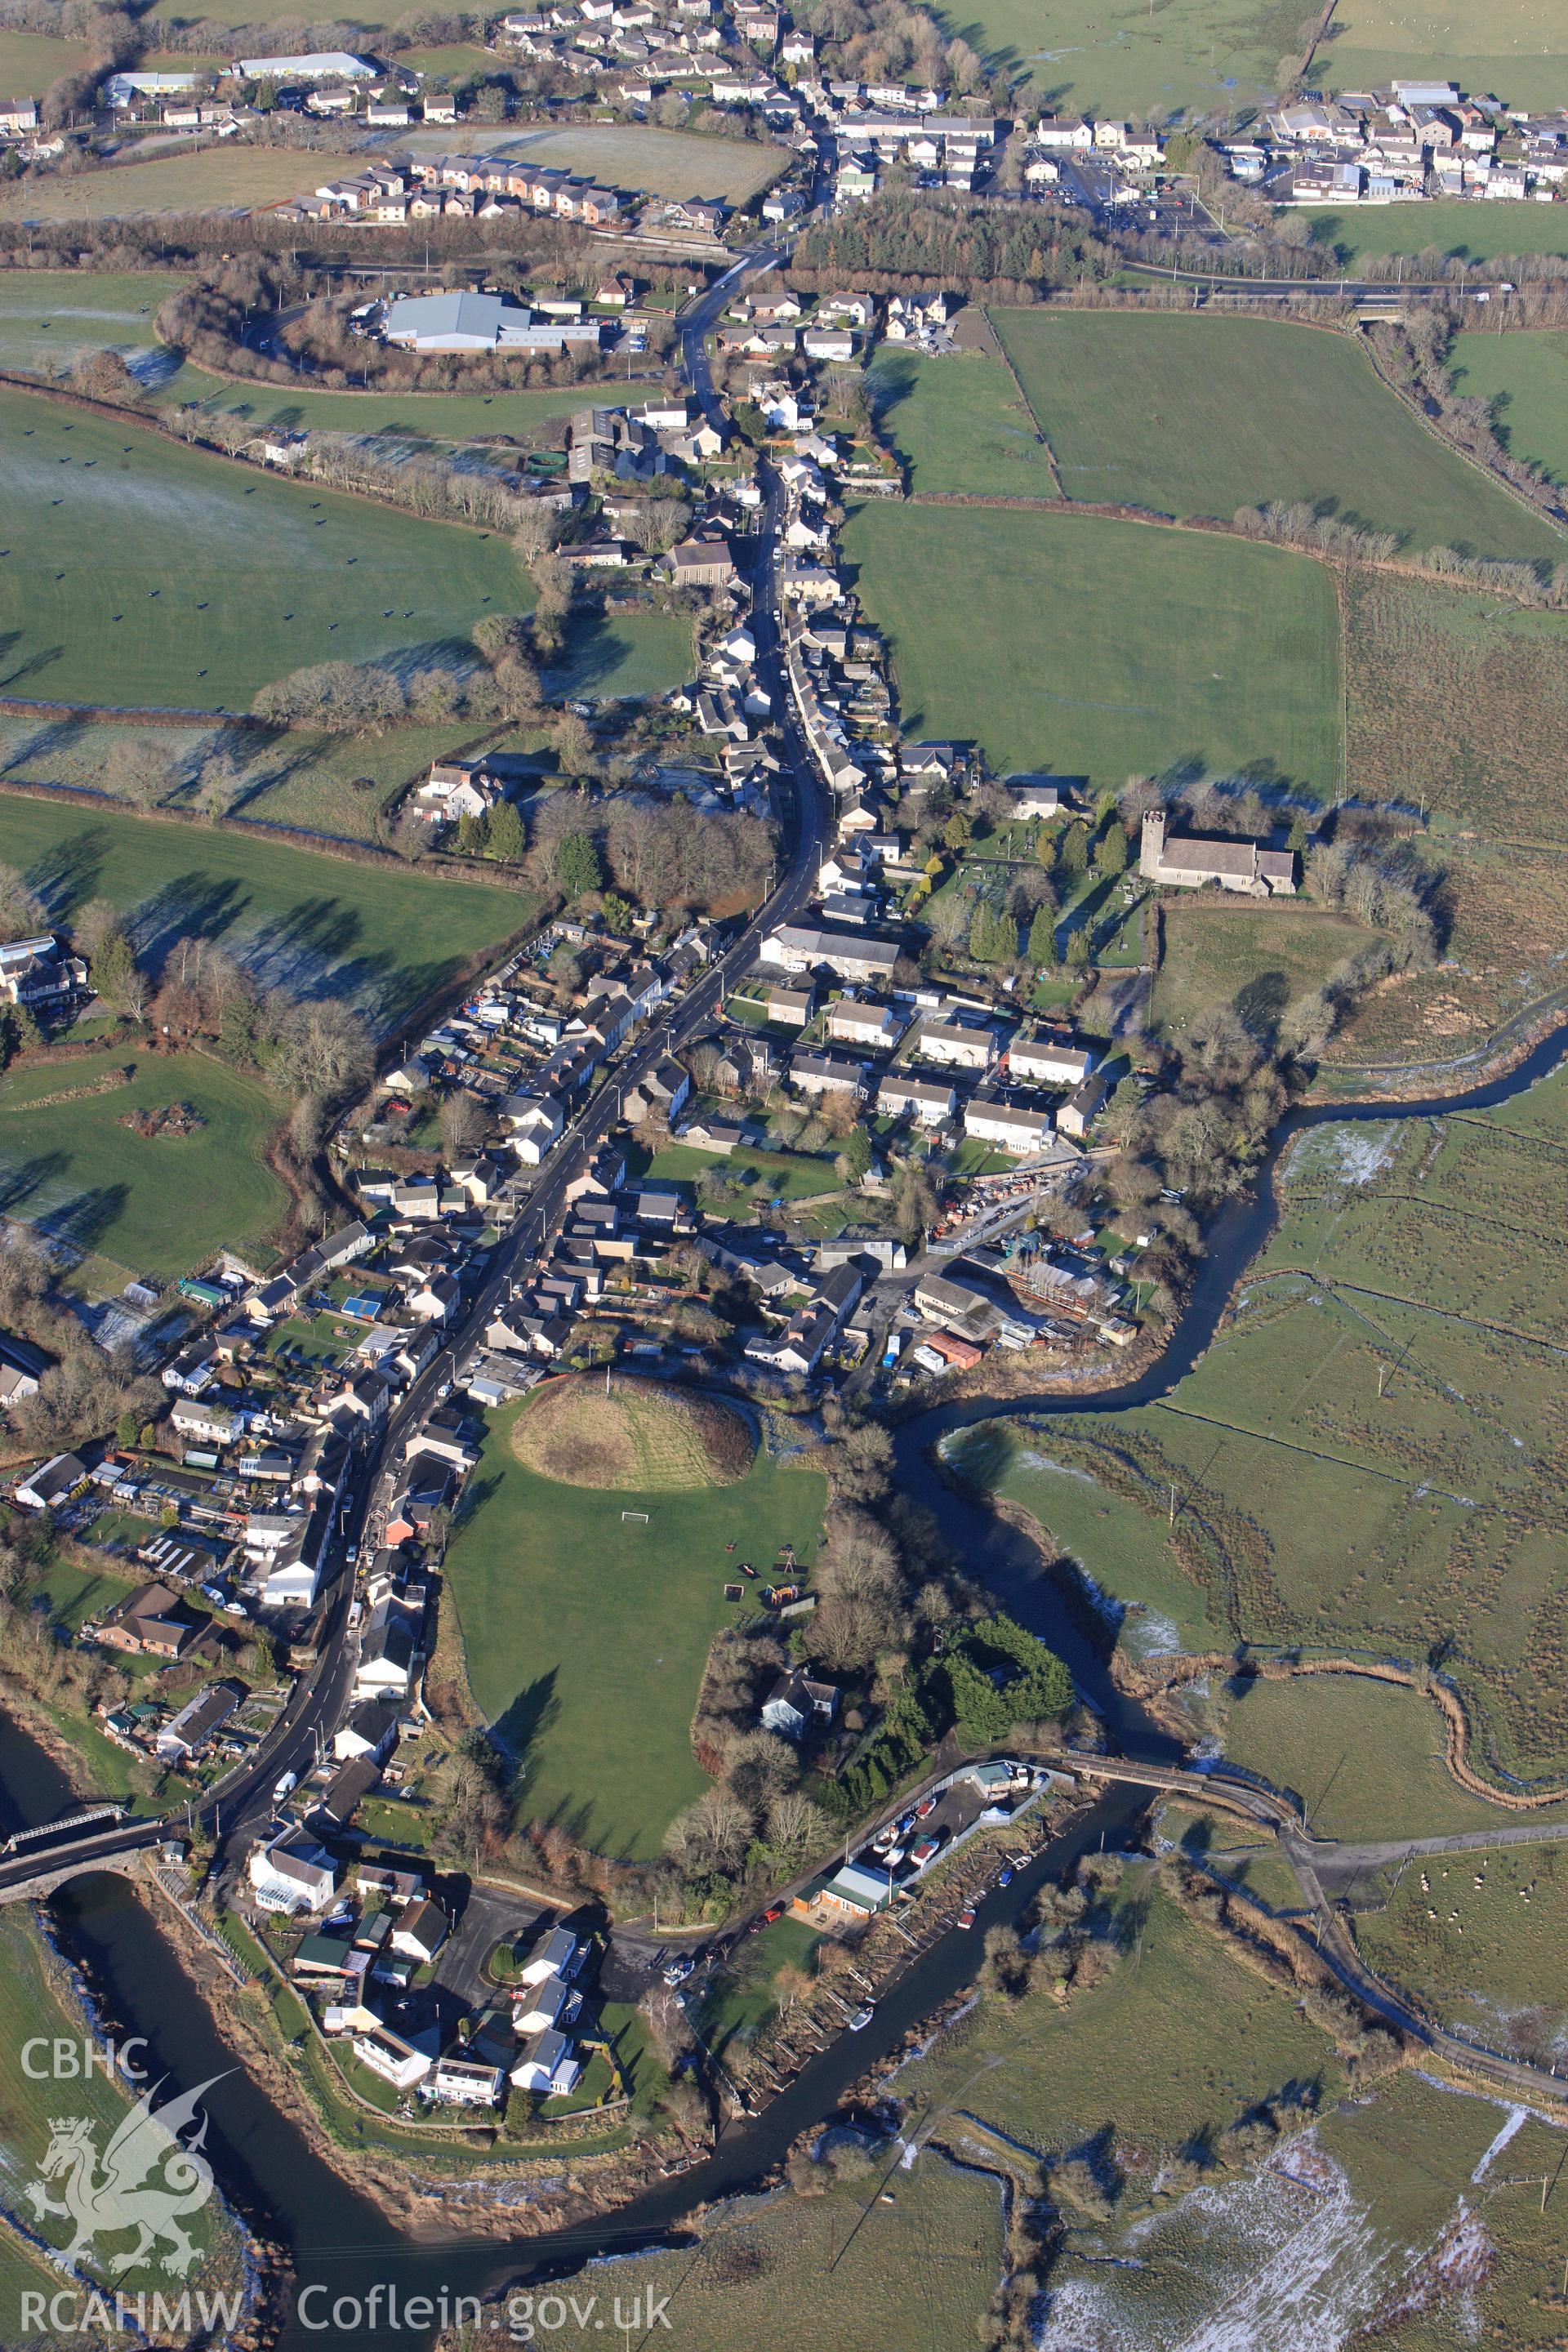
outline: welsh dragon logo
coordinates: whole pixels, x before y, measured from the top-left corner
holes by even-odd
[[[207,2125],[199,2103],[219,2075],[159,2107],[152,2104],[161,2084],[152,2085],[115,2129],[100,2161],[91,2120],[81,2116],[51,2118],[51,2136],[39,2167],[42,2179],[30,2184],[26,2194],[37,2218],[62,2217],[75,2227],[71,2243],[60,2250],[62,2260],[75,2263],[89,2252],[98,2236],[130,2231],[137,2234],[130,2252],[105,2258],[111,2276],[153,2261],[165,2272],[184,2277],[200,2251],[181,2223],[202,2208],[213,2191],[214,2175],[203,2151]],[[61,2182],[61,2197],[51,2197],[45,2183]],[[200,2116],[199,2126],[187,2140],[180,2137]]]

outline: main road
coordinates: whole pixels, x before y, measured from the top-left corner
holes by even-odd
[[[310,1770],[349,1705],[356,1648],[349,1619],[353,1578],[342,1572],[347,1551],[376,1529],[407,1441],[427,1416],[461,1359],[509,1297],[516,1276],[541,1251],[563,1217],[569,1188],[618,1120],[622,1098],[663,1055],[678,1050],[711,1022],[735,982],[754,961],[763,936],[809,906],[832,830],[828,794],[790,712],[782,666],[775,565],[782,503],[781,487],[770,477],[759,529],[748,540],[757,667],[779,724],[789,800],[781,868],[761,907],[712,964],[625,1058],[605,1075],[567,1126],[479,1288],[469,1297],[446,1347],[391,1412],[350,1493],[338,1541],[339,1571],[326,1607],[316,1662],[298,1685],[277,1729],[262,1751],[220,1788],[202,1809],[204,1826],[219,1831],[222,1851],[256,1833],[270,1811],[272,1790],[282,1774]],[[681,363],[704,414],[729,429],[711,377],[705,338],[743,277],[779,265],[788,247],[771,241],[748,252],[679,313]]]

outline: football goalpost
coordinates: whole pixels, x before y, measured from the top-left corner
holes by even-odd
[[[650,1521],[651,1515],[646,1511],[627,1510],[624,1509],[621,1514],[622,1524],[637,1523],[647,1526]]]

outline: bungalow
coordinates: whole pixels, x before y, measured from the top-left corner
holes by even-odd
[[[569,2026],[582,2007],[582,1996],[564,1978],[553,1974],[519,1992],[513,2000],[512,2020],[515,2030],[523,2034]]]
[[[391,1931],[390,1943],[392,1949],[412,1958],[422,1965],[432,1960],[448,1936],[449,1927],[446,1916],[437,1905],[427,1897],[424,1897],[406,1907]]]
[[[27,1507],[42,1511],[57,1507],[71,1498],[87,1484],[89,1474],[85,1465],[73,1454],[64,1454],[49,1458],[16,1483],[13,1490],[16,1500]]]
[[[210,1622],[210,1619],[163,1585],[154,1582],[143,1585],[126,1599],[100,1629],[97,1638],[101,1645],[133,1654],[177,1660]]]
[[[556,2031],[545,2031],[527,2046],[510,2074],[512,2084],[524,2092],[547,2097],[568,2095],[575,2087],[582,2072],[581,2063],[565,2037]]]
[[[332,1828],[340,1830],[347,1826],[363,1801],[381,1780],[381,1768],[372,1756],[363,1753],[342,1764],[323,1792],[318,1811]]]
[[[243,1686],[232,1681],[216,1683],[189,1701],[156,1735],[155,1748],[161,1761],[180,1768],[200,1754],[247,1696]]]
[[[426,2081],[436,2062],[438,2037],[433,2026],[405,2037],[382,2022],[370,2028],[358,2030],[353,2034],[353,2051],[359,2061],[401,2093],[414,2090]]]
[[[568,1980],[577,1973],[586,1955],[587,1947],[571,1929],[560,1927],[551,1930],[531,1952],[519,1971],[519,1982],[525,1986],[537,1986],[556,1976]]]

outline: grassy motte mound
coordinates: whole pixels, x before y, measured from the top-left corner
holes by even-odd
[[[523,1465],[544,1477],[580,1486],[613,1490],[665,1491],[726,1486],[744,1477],[752,1465],[755,1443],[741,1416],[714,1401],[652,1381],[617,1375],[608,1391],[595,1375],[567,1375],[543,1386],[513,1426],[512,1446]]]

